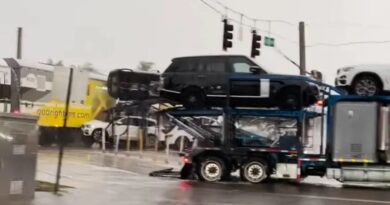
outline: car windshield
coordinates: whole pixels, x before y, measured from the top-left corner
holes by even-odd
[[[232,68],[232,72],[240,74],[253,74],[252,70],[250,69],[254,68],[256,68],[259,70],[255,73],[258,74],[266,74],[267,72],[260,66],[249,58],[240,56],[235,56],[237,57],[233,57],[229,58],[229,62],[230,62]]]
[[[269,70],[271,69],[269,69],[263,65],[258,63],[255,61],[251,60],[253,63],[254,64],[258,66],[260,67],[258,68],[261,68],[265,73],[269,74],[273,73]]]

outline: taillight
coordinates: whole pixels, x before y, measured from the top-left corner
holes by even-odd
[[[182,160],[181,160],[183,164],[187,164],[192,162],[191,161],[188,157],[182,157]]]
[[[324,104],[324,100],[320,99],[321,100],[318,100],[315,104],[318,106],[323,106]]]

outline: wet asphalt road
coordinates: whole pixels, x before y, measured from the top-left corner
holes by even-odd
[[[255,185],[243,183],[224,182],[211,184],[194,181],[181,180],[169,178],[158,178],[146,176],[150,170],[163,168],[144,159],[130,159],[131,165],[135,171],[127,171],[94,165],[90,163],[91,158],[87,152],[73,151],[68,151],[65,157],[62,181],[65,185],[74,186],[59,197],[49,193],[37,193],[35,200],[28,202],[15,202],[11,205],[89,205],[155,205],[210,205],[237,204],[243,205],[274,204],[292,205],[299,204],[317,205],[324,204],[390,204],[390,190],[345,188],[339,188],[311,185],[299,185],[283,182],[273,182]],[[37,178],[46,181],[54,181],[56,153],[49,151],[40,152]]]

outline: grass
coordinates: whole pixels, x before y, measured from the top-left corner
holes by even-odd
[[[37,185],[35,191],[40,192],[54,192],[54,190],[55,184],[50,182],[40,181],[39,180],[37,181],[36,182]],[[64,185],[60,185],[59,187],[59,191],[62,192],[64,192],[64,188],[65,189],[75,188],[73,187]]]

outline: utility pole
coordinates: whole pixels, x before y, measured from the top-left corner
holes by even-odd
[[[300,22],[299,23],[299,45],[300,63],[300,75],[305,75],[306,73],[306,64],[305,39],[305,25],[303,21],[302,21]]]
[[[20,27],[18,27],[17,42],[17,58],[18,60],[22,58],[22,28]]]
[[[69,106],[70,102],[71,92],[73,81],[73,76],[74,70],[71,66],[69,73],[68,84],[66,96],[65,108],[64,113],[63,124],[62,128],[57,129],[58,143],[59,148],[58,163],[57,167],[56,178],[54,186],[54,193],[58,194],[60,185],[60,180],[62,167],[62,163],[64,152],[65,145],[66,141],[66,133],[65,131],[67,127],[67,123],[69,111]]]
[[[7,63],[10,68],[11,72],[11,94],[10,98],[11,102],[11,112],[19,112],[20,110],[20,85],[21,87],[20,78],[20,71],[21,67],[17,61],[11,58],[7,59],[4,59]],[[17,51],[16,56],[18,60],[22,58],[22,28],[18,26],[17,33]]]

